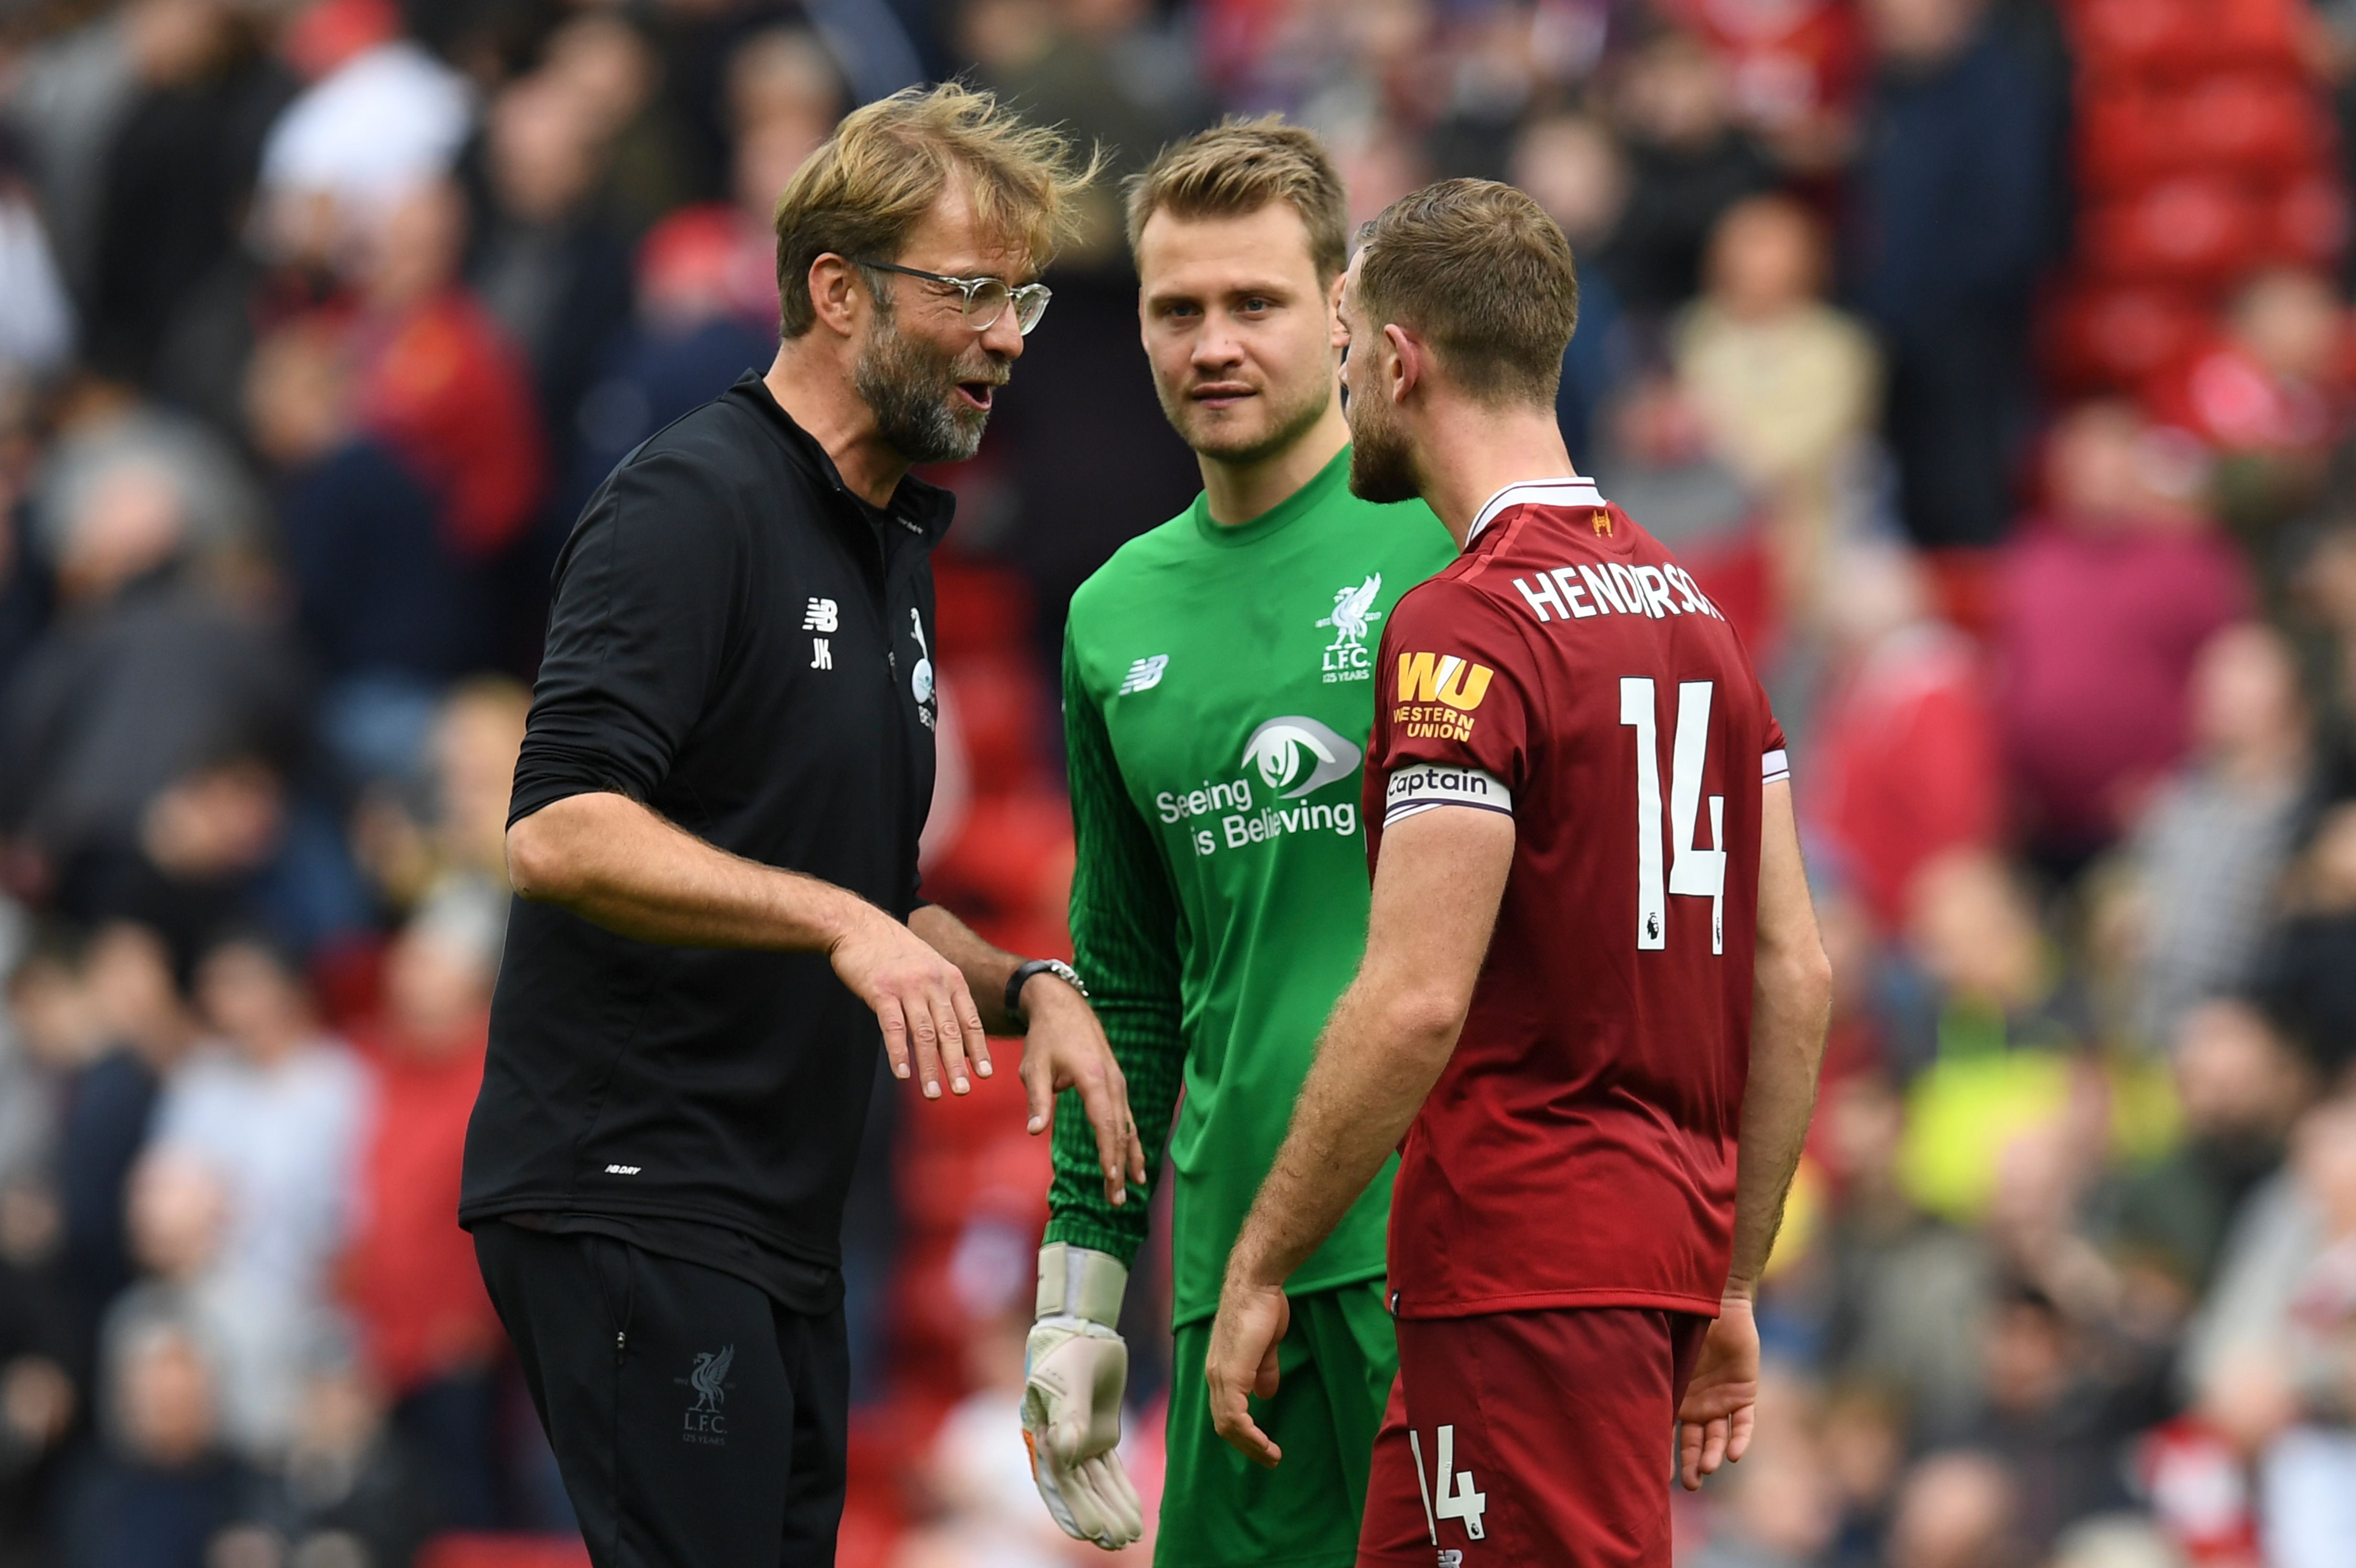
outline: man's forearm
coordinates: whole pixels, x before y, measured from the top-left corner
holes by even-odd
[[[1813,1109],[1828,1021],[1829,987],[1819,948],[1813,959],[1799,955],[1762,962],[1755,984],[1750,1069],[1740,1126],[1735,1227],[1728,1291],[1748,1296],[1754,1293],[1780,1226],[1785,1199],[1803,1151]]]
[[[1414,1118],[1451,1053],[1461,1025],[1461,1013],[1416,1007],[1362,976],[1335,1008],[1303,1086],[1288,1134],[1231,1253],[1228,1276],[1250,1285],[1280,1285],[1314,1253],[1371,1182]]]
[[[637,940],[673,945],[824,951],[862,918],[889,917],[851,892],[822,880],[734,856],[681,829],[643,805],[614,793],[590,792],[559,800],[511,826],[507,835],[510,876],[521,897],[560,905],[609,930]]]
[[[1424,812],[1402,821],[1386,836],[1373,891],[1366,953],[1358,976],[1337,1004],[1325,1028],[1282,1147],[1230,1256],[1227,1283],[1247,1287],[1279,1285],[1320,1246],[1375,1177],[1414,1118],[1456,1048],[1510,871],[1515,836],[1511,819],[1489,811],[1455,808]],[[1453,918],[1434,923],[1428,916],[1434,910],[1450,911]]]

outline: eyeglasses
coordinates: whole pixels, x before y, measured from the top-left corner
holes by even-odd
[[[1028,336],[1042,317],[1053,293],[1046,285],[1035,283],[1013,288],[999,278],[958,278],[891,263],[862,260],[856,265],[912,277],[958,289],[963,296],[962,313],[965,323],[977,332],[988,330],[1012,304],[1019,333]]]

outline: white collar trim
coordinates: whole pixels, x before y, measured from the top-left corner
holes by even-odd
[[[1515,506],[1531,505],[1601,507],[1605,504],[1592,479],[1573,475],[1556,479],[1520,482],[1506,485],[1491,497],[1480,511],[1468,532],[1465,546],[1468,549],[1502,511]]]

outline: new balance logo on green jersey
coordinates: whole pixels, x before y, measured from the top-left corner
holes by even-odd
[[[1150,689],[1159,684],[1170,661],[1170,655],[1159,654],[1133,661],[1116,695],[1128,695]]]

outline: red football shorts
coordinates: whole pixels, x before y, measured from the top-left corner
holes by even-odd
[[[1710,1319],[1647,1308],[1589,1308],[1398,1321],[1400,1371],[1376,1444],[1358,1568],[1667,1568],[1671,1559],[1670,1498],[1675,1466],[1675,1415]]]

